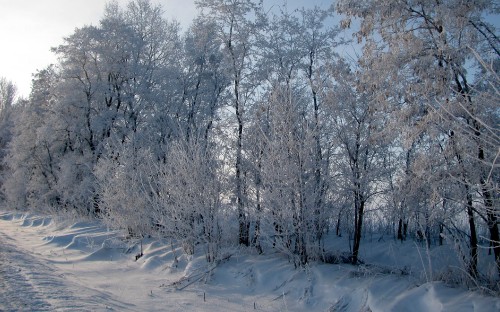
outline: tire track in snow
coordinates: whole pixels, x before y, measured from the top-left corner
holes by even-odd
[[[115,301],[107,295],[70,282],[55,268],[31,255],[26,251],[12,244],[12,239],[0,231],[0,311],[95,311],[128,310],[126,306]]]
[[[29,310],[34,311],[46,311],[50,310],[50,304],[43,299],[30,282],[24,275],[20,266],[16,264],[19,260],[18,256],[11,246],[5,244],[2,236],[0,243],[0,311],[7,311]]]

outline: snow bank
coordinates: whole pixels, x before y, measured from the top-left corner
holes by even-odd
[[[455,262],[444,247],[432,249],[428,256],[421,246],[411,243],[396,243],[392,240],[366,241],[362,247],[362,257],[367,264],[359,266],[314,263],[298,270],[279,253],[253,254],[245,249],[234,248],[225,252],[226,258],[216,265],[206,262],[202,246],[198,246],[194,255],[185,255],[181,247],[173,241],[147,238],[142,240],[126,240],[123,234],[91,221],[62,221],[36,215],[7,212],[0,212],[0,239],[7,237],[16,242],[16,246],[54,268],[54,273],[82,287],[102,294],[100,298],[102,306],[112,306],[110,302],[133,311],[152,311],[156,310],[179,311],[306,311],[500,311],[500,298],[490,297],[461,288],[451,288],[440,282],[425,282],[420,275],[428,271],[427,256],[431,257],[435,267],[444,267]],[[345,242],[332,240],[327,244],[330,250],[341,250]]]

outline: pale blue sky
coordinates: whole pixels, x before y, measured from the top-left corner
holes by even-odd
[[[37,69],[41,69],[56,61],[55,57],[49,49],[62,43],[62,38],[71,34],[75,28],[90,24],[97,24],[103,13],[106,0],[0,0],[0,77],[5,77],[13,82],[18,86],[19,94],[28,97],[31,84],[31,76]],[[196,14],[194,0],[152,0],[153,3],[160,3],[165,11],[166,17],[177,19],[185,28]],[[331,4],[333,0],[288,0],[289,9],[305,6],[318,5],[325,7]],[[282,0],[264,0],[267,4],[274,2],[281,4]],[[119,3],[125,5],[130,0],[118,0]]]
[[[55,57],[49,49],[62,43],[62,38],[71,34],[75,28],[90,24],[97,24],[102,16],[107,0],[0,0],[0,38],[1,42],[0,55],[0,75],[14,82],[18,87],[18,93],[27,97],[30,91],[32,73],[56,61]],[[153,2],[162,4],[168,17],[175,15],[180,22],[187,22],[195,10],[194,1],[172,0],[153,0]],[[121,4],[127,4],[129,0],[117,0]]]

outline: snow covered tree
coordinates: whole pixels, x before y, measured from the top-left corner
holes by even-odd
[[[245,172],[243,154],[244,150],[243,141],[245,133],[244,129],[247,117],[246,112],[252,100],[252,94],[258,84],[254,79],[252,63],[254,43],[260,21],[260,6],[250,0],[202,0],[197,2],[197,6],[203,10],[204,18],[211,19],[217,26],[219,38],[223,44],[223,52],[227,75],[231,82],[231,96],[230,103],[236,119],[235,158],[235,195],[238,214],[240,244],[248,246],[250,244],[248,206],[246,197]]]
[[[184,45],[182,67],[184,69],[183,80],[183,93],[182,98],[183,106],[182,115],[185,116],[184,125],[186,141],[195,140],[201,140],[207,145],[211,139],[210,134],[212,128],[217,118],[218,110],[222,107],[223,94],[228,86],[229,81],[224,71],[223,56],[221,49],[222,43],[218,36],[216,22],[199,18],[194,20],[192,25],[184,37]]]
[[[179,38],[177,24],[163,21],[157,8],[149,6],[147,1],[129,4],[128,10],[118,14],[107,14],[112,17],[123,16],[123,21],[105,20],[109,27],[119,27],[114,31],[102,31],[108,36],[113,36],[121,30],[126,37],[141,38],[130,41],[130,47],[119,53],[113,50],[118,44],[104,43],[107,52],[102,55],[109,59],[109,75],[105,101],[112,109],[110,133],[105,137],[108,153],[97,165],[99,188],[102,193],[101,201],[109,221],[127,230],[133,235],[143,235],[152,232],[186,241],[187,250],[192,250],[197,242],[191,217],[198,222],[200,213],[188,213],[187,203],[181,203],[181,197],[176,199],[175,205],[169,202],[170,197],[173,177],[166,174],[178,166],[187,167],[188,163],[177,164],[178,158],[187,162],[191,159],[190,152],[207,155],[214,151],[215,141],[211,134],[221,103],[222,94],[228,84],[221,67],[222,55],[214,23],[200,19],[196,20],[183,38]],[[172,232],[165,220],[170,220],[176,216],[175,227],[180,231]],[[124,62],[117,61],[117,55],[123,55]],[[125,37],[117,41],[120,45],[127,41]],[[189,192],[187,188],[181,188],[177,192]],[[126,25],[132,25],[127,36]],[[208,215],[206,221],[216,218]],[[130,193],[122,188],[135,190]],[[200,207],[190,207],[190,211]],[[191,229],[186,232],[180,228]],[[113,11],[120,10],[113,6]]]
[[[12,138],[13,127],[14,127],[13,121],[14,115],[20,110],[12,107],[16,103],[17,89],[14,83],[1,76],[0,79],[0,189],[2,188],[3,182],[7,175],[7,169],[5,165],[5,158],[7,154],[7,147]],[[0,199],[4,199],[5,196],[0,191]]]
[[[7,109],[12,106],[15,102],[17,94],[17,88],[13,82],[9,81],[5,78],[4,77],[0,77],[0,111],[3,111]]]
[[[161,124],[154,121],[174,116],[178,111],[179,105],[175,106],[175,102],[180,96],[174,85],[168,85],[179,76],[178,55],[179,48],[178,25],[162,19],[161,7],[152,5],[148,0],[131,1],[124,11],[115,3],[109,4],[99,27],[89,26],[78,29],[55,50],[59,56],[61,69],[60,96],[57,101],[57,118],[68,124],[62,126],[68,130],[72,144],[71,155],[65,156],[61,166],[61,194],[76,206],[87,206],[88,213],[98,214],[102,211],[99,206],[100,200],[96,187],[95,168],[103,157],[114,159],[117,163],[135,160],[120,158],[119,152],[123,145],[133,149],[138,149],[152,142],[159,147],[163,134],[177,127],[174,122]],[[173,102],[173,108],[161,104],[167,99]],[[158,154],[165,153],[159,148],[155,148]],[[137,155],[136,151],[126,155]],[[72,185],[72,189],[66,189],[67,185]]]
[[[329,97],[328,106],[332,111],[331,115],[333,119],[329,129],[334,133],[336,140],[334,147],[332,161],[332,173],[336,178],[336,186],[344,191],[353,207],[354,217],[354,234],[351,260],[353,264],[358,263],[363,224],[368,205],[373,198],[381,193],[386,185],[386,170],[383,160],[387,146],[386,140],[381,134],[387,121],[383,112],[377,111],[371,91],[371,87],[364,84],[360,78],[363,69],[357,71],[344,61],[340,60],[331,67],[332,86],[327,90]]]
[[[373,72],[365,78],[369,84],[375,86],[381,101],[393,105],[395,111],[402,107],[408,106],[420,111],[422,117],[417,123],[419,132],[429,136],[429,130],[436,132],[430,136],[435,139],[447,137],[445,145],[459,144],[462,148],[456,149],[455,162],[459,165],[465,158],[470,161],[469,165],[461,166],[466,174],[469,190],[476,190],[483,201],[472,210],[485,219],[490,233],[490,238],[497,268],[500,275],[500,250],[499,245],[497,191],[491,178],[495,176],[495,165],[499,142],[495,118],[491,118],[491,112],[495,110],[495,101],[482,101],[483,97],[498,100],[498,93],[479,91],[478,87],[481,83],[481,77],[474,77],[474,72],[482,71],[482,67],[475,54],[480,55],[479,59],[493,60],[499,56],[498,37],[493,26],[487,23],[485,16],[489,13],[495,13],[496,8],[493,1],[464,2],[452,0],[435,2],[429,1],[412,1],[396,2],[389,5],[382,1],[368,1],[361,3],[349,0],[343,0],[338,3],[339,11],[349,16],[343,25],[349,25],[349,17],[359,17],[362,21],[357,35],[359,40],[365,40],[363,61]],[[465,204],[470,221],[475,217],[469,213],[470,204]]]
[[[326,200],[326,196],[328,189],[329,145],[330,137],[327,125],[330,118],[332,118],[325,107],[326,98],[321,97],[322,90],[325,86],[324,81],[328,79],[328,74],[325,74],[328,64],[338,57],[333,50],[342,43],[338,37],[339,33],[339,29],[335,27],[326,26],[333,23],[331,19],[333,15],[333,7],[326,10],[316,7],[308,10],[302,8],[301,13],[302,23],[300,33],[302,39],[300,43],[305,50],[305,61],[302,66],[303,67],[304,75],[307,79],[311,98],[311,105],[312,117],[310,123],[315,145],[314,150],[314,208],[313,213],[315,217],[314,226],[314,233],[319,245],[326,226],[325,219],[323,212],[327,205]]]
[[[315,231],[315,201],[313,184],[314,178],[314,139],[309,122],[306,117],[307,101],[304,93],[300,92],[300,88],[280,86],[276,85],[268,94],[267,105],[260,108],[260,123],[255,130],[260,132],[258,141],[261,145],[260,166],[258,174],[263,218],[265,232],[263,234],[275,247],[291,257],[296,265],[304,265],[312,258],[318,258],[318,252]]]
[[[212,262],[218,259],[221,239],[220,219],[222,215],[221,207],[222,199],[222,191],[218,171],[220,167],[215,158],[214,149],[207,150],[203,142],[183,139],[171,143],[166,163],[159,163],[153,158],[144,154],[143,163],[140,170],[134,170],[135,174],[142,175],[143,183],[137,187],[144,194],[138,198],[147,198],[148,216],[155,226],[157,234],[161,237],[172,238],[181,242],[186,253],[192,255],[195,251],[195,247],[201,243],[206,247],[207,261]]]
[[[55,138],[60,138],[58,132],[52,133],[41,129],[49,129],[50,125],[48,116],[53,113],[54,99],[56,95],[56,87],[58,79],[57,72],[53,66],[40,71],[34,76],[31,95],[28,101],[16,109],[16,113],[13,117],[13,137],[9,145],[9,150],[5,163],[9,170],[8,177],[3,185],[3,191],[9,204],[18,209],[24,209],[28,207],[36,209],[45,209],[58,202],[59,198],[55,189],[57,178],[56,173],[58,156],[53,147],[55,142],[60,142]]]
[[[310,155],[314,160],[314,176],[308,176],[308,180],[303,182],[309,186],[314,185],[313,189],[308,189],[306,193],[314,199],[314,204],[309,205],[307,215],[315,216],[315,220],[308,230],[315,239],[318,249],[327,224],[324,213],[327,206],[326,197],[328,186],[328,141],[329,131],[325,126],[329,118],[327,111],[323,106],[322,90],[327,75],[325,69],[328,62],[335,57],[334,48],[339,45],[340,41],[337,37],[339,29],[329,26],[333,13],[332,9],[323,9],[316,7],[312,9],[303,9],[293,12],[288,12],[285,7],[280,7],[279,12],[269,16],[266,25],[260,35],[257,44],[259,51],[259,66],[261,75],[266,78],[264,86],[273,92],[286,93],[288,89],[292,97],[296,97],[298,93],[309,92],[309,101],[300,100],[302,107],[298,108],[303,113],[309,128],[307,132],[312,135],[314,142],[314,155]]]

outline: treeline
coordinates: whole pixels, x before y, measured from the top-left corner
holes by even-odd
[[[394,2],[341,0],[330,8],[306,8],[289,12],[285,6],[264,7],[260,2],[249,0],[198,0],[199,14],[184,33],[176,22],[164,19],[162,9],[147,0],[133,0],[124,8],[109,2],[99,25],[80,27],[55,49],[59,62],[35,73],[29,99],[15,102],[4,89],[12,84],[2,79],[0,141],[2,199],[11,208],[88,215],[101,219],[133,236],[156,235],[182,241],[186,253],[193,253],[197,245],[204,247],[209,261],[217,261],[221,247],[233,244],[250,246],[261,252],[272,247],[288,255],[297,266],[325,258],[324,237],[330,232],[352,241],[350,261],[358,264],[361,239],[366,232],[392,234],[397,240],[417,239],[430,244],[454,243],[466,277],[476,280],[497,279],[500,270],[499,201],[500,106],[499,99],[500,40],[487,17],[499,15],[494,1],[398,1]],[[487,268],[477,265],[481,246],[493,252]],[[360,48],[344,55],[351,43],[346,40],[346,31],[352,33]]]

